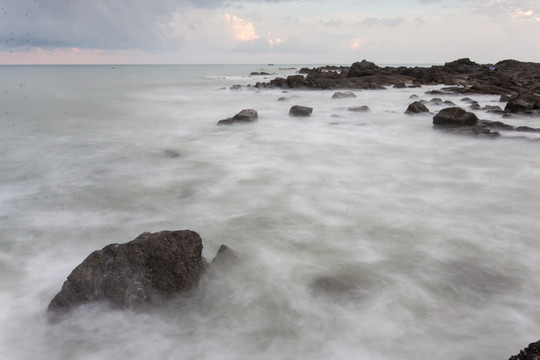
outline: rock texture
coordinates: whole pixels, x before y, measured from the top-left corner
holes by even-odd
[[[253,122],[257,120],[258,118],[258,113],[256,110],[252,109],[243,109],[237,114],[233,116],[234,117],[218,121],[217,125],[230,125],[236,123],[242,123]]]
[[[163,231],[155,233],[143,233],[134,240],[124,244],[111,244],[90,254],[80,265],[75,268],[64,283],[60,292],[53,298],[48,307],[49,312],[62,312],[81,304],[98,301],[108,301],[113,307],[137,310],[150,306],[161,305],[165,300],[177,295],[196,289],[206,261],[201,256],[203,246],[200,236],[195,232],[188,230],[179,231]]]
[[[409,114],[420,113],[429,112],[429,109],[422,103],[418,101],[415,101],[409,105],[405,113]]]
[[[532,343],[526,348],[520,351],[520,353],[516,355],[510,357],[509,360],[540,360],[540,341],[539,341]]]
[[[290,116],[303,117],[307,117],[311,116],[313,109],[312,107],[303,106],[297,105],[295,105],[290,108],[289,114]]]
[[[463,58],[447,63],[443,66],[421,67],[380,67],[373,63],[365,60],[353,63],[350,67],[331,67],[327,66],[313,69],[303,68],[298,75],[292,75],[285,78],[276,78],[266,83],[257,82],[254,86],[258,88],[317,89],[384,89],[387,86],[406,87],[418,87],[424,85],[445,85],[442,89],[429,92],[431,94],[483,94],[500,95],[507,103],[503,112],[533,115],[540,115],[540,64],[536,63],[507,60],[501,61],[495,64],[478,64],[467,58]]]
[[[478,120],[477,116],[473,112],[468,112],[458,107],[452,107],[443,109],[437,114],[433,118],[433,125],[437,127],[453,128],[460,127],[471,126],[475,126]]]

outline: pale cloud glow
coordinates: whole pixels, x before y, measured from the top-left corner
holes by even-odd
[[[243,19],[233,15],[225,14],[223,18],[227,26],[231,29],[234,36],[237,40],[242,41],[249,41],[261,38],[256,33],[255,28],[253,24],[249,22],[247,22]]]
[[[440,63],[466,56],[477,62],[494,62],[509,58],[540,62],[540,49],[530,36],[540,33],[540,2],[536,0],[384,0],[241,0],[120,0],[112,2],[101,0],[66,1],[62,0],[13,0],[3,2],[0,14],[0,64],[17,63],[151,63],[211,63],[215,61],[230,63],[291,63],[295,62],[344,64],[357,61],[359,57],[382,63]]]

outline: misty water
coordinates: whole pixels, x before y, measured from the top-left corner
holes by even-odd
[[[540,171],[539,142],[509,134],[493,140],[443,134],[431,128],[433,114],[447,105],[428,105],[431,115],[404,115],[412,94],[429,101],[433,96],[424,93],[440,87],[355,91],[357,98],[331,99],[333,91],[229,90],[233,84],[245,85],[273,78],[248,76],[253,70],[292,75],[296,70],[280,70],[280,66],[0,66],[0,358],[10,359],[505,359],[540,337],[540,220]],[[101,304],[79,307],[60,322],[49,322],[45,309],[71,271],[93,251],[112,243],[128,242],[146,231],[190,229],[202,235],[205,257],[210,261],[222,243],[235,250],[242,259],[241,265],[203,280],[193,298],[174,300],[166,306],[147,313],[112,310]],[[217,121],[232,116],[247,107],[259,111],[258,122],[216,127]],[[311,118],[288,117],[289,108],[296,104],[314,107]],[[509,124],[540,127],[540,118],[515,117],[502,120]],[[499,105],[497,96],[474,95],[480,105]],[[500,115],[476,110],[479,118],[501,121]],[[459,95],[436,95],[466,108]],[[348,106],[369,105],[369,112],[350,112]]]

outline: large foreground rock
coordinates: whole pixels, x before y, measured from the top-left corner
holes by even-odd
[[[74,306],[95,301],[107,301],[114,307],[138,310],[153,305],[160,305],[167,299],[181,293],[189,292],[197,287],[204,267],[204,260],[201,255],[203,247],[201,237],[195,232],[188,230],[164,231],[154,233],[143,233],[134,240],[124,244],[111,244],[90,254],[80,265],[75,268],[64,283],[61,290],[50,302],[48,310],[54,312],[62,312]]]
[[[539,341],[532,343],[526,348],[520,351],[520,353],[516,355],[510,357],[509,360],[540,360],[540,341]]]

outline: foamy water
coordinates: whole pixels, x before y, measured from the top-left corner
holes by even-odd
[[[540,337],[540,270],[539,215],[540,205],[538,142],[504,136],[496,141],[443,134],[431,129],[432,115],[404,116],[412,94],[431,100],[425,92],[439,87],[377,91],[354,91],[358,98],[331,100],[334,91],[228,90],[232,84],[252,84],[265,78],[247,76],[252,70],[291,74],[295,71],[253,66],[196,66],[0,67],[0,303],[0,357],[4,359],[323,359],[505,359]],[[110,243],[131,241],[142,232],[191,228],[203,237],[203,255],[210,261],[222,243],[236,250],[243,260],[242,266],[203,280],[195,299],[175,301],[151,314],[113,311],[101,306],[82,307],[57,324],[47,321],[46,307],[69,273],[91,252]],[[217,127],[216,121],[232,116],[246,107],[259,111],[259,122]],[[311,118],[289,118],[288,109],[295,104],[315,107]],[[540,118],[517,117],[501,121],[540,128]],[[497,96],[471,96],[482,105],[499,105]],[[436,96],[466,108],[459,95]],[[349,112],[348,106],[369,105],[370,112]],[[480,119],[501,120],[499,115],[476,111]],[[336,281],[338,290],[328,293],[322,285]],[[433,114],[444,107],[428,105]]]

